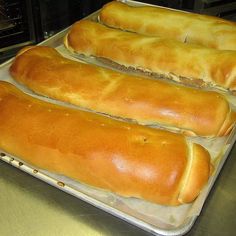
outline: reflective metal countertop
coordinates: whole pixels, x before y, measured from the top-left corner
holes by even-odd
[[[106,235],[129,235],[142,236],[150,234],[86,203],[47,184],[1,161],[0,162],[0,235],[3,236],[47,236]],[[234,231],[236,226],[235,214],[236,212],[236,163],[235,159],[236,153],[236,146],[234,146],[207,200],[201,213],[190,232],[186,234],[187,236],[222,235],[235,235]]]

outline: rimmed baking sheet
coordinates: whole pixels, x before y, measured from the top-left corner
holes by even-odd
[[[228,157],[236,138],[236,128],[235,126],[230,135],[224,138],[207,139],[199,138],[190,138],[194,141],[201,144],[207,148],[210,152],[216,167],[215,171],[209,182],[195,202],[191,204],[187,204],[177,207],[166,207],[132,198],[124,198],[77,182],[63,176],[48,172],[43,170],[39,170],[35,167],[29,165],[20,159],[2,151],[3,155],[0,155],[0,159],[40,179],[45,182],[58,188],[72,195],[122,219],[143,229],[154,234],[163,235],[182,235],[189,231],[200,213],[204,203],[225,161]],[[40,99],[56,103],[61,105],[70,106],[70,105],[50,99],[44,97],[38,96],[23,86],[21,86],[10,77],[8,70],[12,60],[0,65],[0,80],[4,80],[13,84],[25,92]],[[75,60],[66,49],[62,46],[63,38],[69,29],[64,30],[40,44],[41,45],[50,46],[56,48],[59,52],[65,56]],[[97,17],[97,12],[85,18],[94,19]],[[133,1],[124,1],[135,5],[144,4]]]

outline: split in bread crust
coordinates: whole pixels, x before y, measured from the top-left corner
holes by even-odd
[[[54,49],[47,47],[37,47],[26,48],[19,52],[10,68],[10,72],[14,79],[39,94],[67,102],[98,112],[117,117],[131,119],[141,124],[162,126],[171,130],[183,132],[188,135],[194,135],[211,137],[227,135],[233,127],[236,117],[225,97],[220,94],[215,92],[203,91],[174,84],[163,81],[155,80],[139,77],[117,72],[104,68],[67,59],[62,56]]]
[[[105,58],[124,66],[164,75],[170,79],[180,82],[183,77],[193,85],[198,85],[199,80],[203,81],[202,86],[211,86],[218,87],[225,90],[236,90],[236,51],[224,50],[218,50],[204,47],[197,45],[181,43],[177,41],[154,37],[150,37],[110,28],[95,22],[87,20],[82,20],[75,23],[72,27],[65,41],[66,47],[75,53],[83,54],[87,56],[93,56]]]
[[[204,148],[199,145],[187,141],[183,135],[150,128],[144,126],[122,122],[92,113],[48,103],[34,98],[23,93],[8,83],[0,81],[0,148],[11,154],[36,167],[67,176],[92,186],[104,189],[128,197],[134,197],[165,205],[177,205],[192,202],[198,195],[207,182],[210,174],[210,155]]]
[[[223,50],[236,50],[236,23],[216,17],[191,13],[168,9],[160,7],[144,6],[134,7],[117,1],[113,1],[103,6],[101,10],[99,16],[100,21],[111,27],[117,28],[150,36],[157,36],[176,40],[187,43],[192,43],[201,45],[212,48]]]

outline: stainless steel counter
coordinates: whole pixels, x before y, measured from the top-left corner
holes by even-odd
[[[47,236],[106,235],[129,235],[142,236],[150,234],[92,206],[49,185],[1,161],[0,162],[0,235],[3,236]],[[235,235],[234,230],[236,226],[235,214],[236,212],[236,163],[235,159],[236,153],[236,145],[235,145],[220,174],[206,202],[202,211],[195,224],[187,236],[222,235]]]

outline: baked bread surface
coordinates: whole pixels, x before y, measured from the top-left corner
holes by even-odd
[[[210,174],[210,157],[208,152],[198,144],[187,142],[184,136],[161,130],[154,129],[143,126],[121,122],[91,113],[64,107],[42,101],[22,93],[11,84],[0,81],[0,148],[5,151],[20,158],[24,161],[36,167],[67,176],[93,186],[114,192],[123,196],[139,198],[165,205],[177,205],[193,201],[207,182]],[[191,178],[193,171],[198,173]],[[196,164],[201,167],[196,169]]]
[[[110,28],[98,23],[87,20],[82,20],[75,23],[72,27],[66,39],[65,44],[71,51],[88,56],[93,56],[105,58],[124,66],[164,75],[170,79],[181,82],[181,78],[187,79],[192,85],[211,86],[232,90],[236,90],[236,51],[224,50],[218,50],[204,47],[197,45],[181,43],[177,41],[154,37],[149,37],[138,34],[126,32],[119,30]]]
[[[37,93],[73,104],[88,109],[113,116],[131,119],[142,124],[150,124],[162,126],[171,130],[183,132],[188,135],[197,135],[210,137],[227,135],[231,129],[235,121],[235,115],[225,97],[215,92],[208,92],[176,85],[171,83],[139,77],[117,72],[96,66],[78,62],[64,58],[54,49],[47,47],[33,47],[26,48],[19,52],[10,69],[11,74],[15,80],[25,85]]]
[[[99,17],[100,21],[109,26],[150,36],[157,36],[176,40],[187,43],[192,43],[201,45],[212,48],[223,50],[236,50],[236,23],[219,18],[211,16],[190,13],[158,7],[145,6],[139,7],[130,6],[124,3],[113,1],[104,6],[101,10]]]

